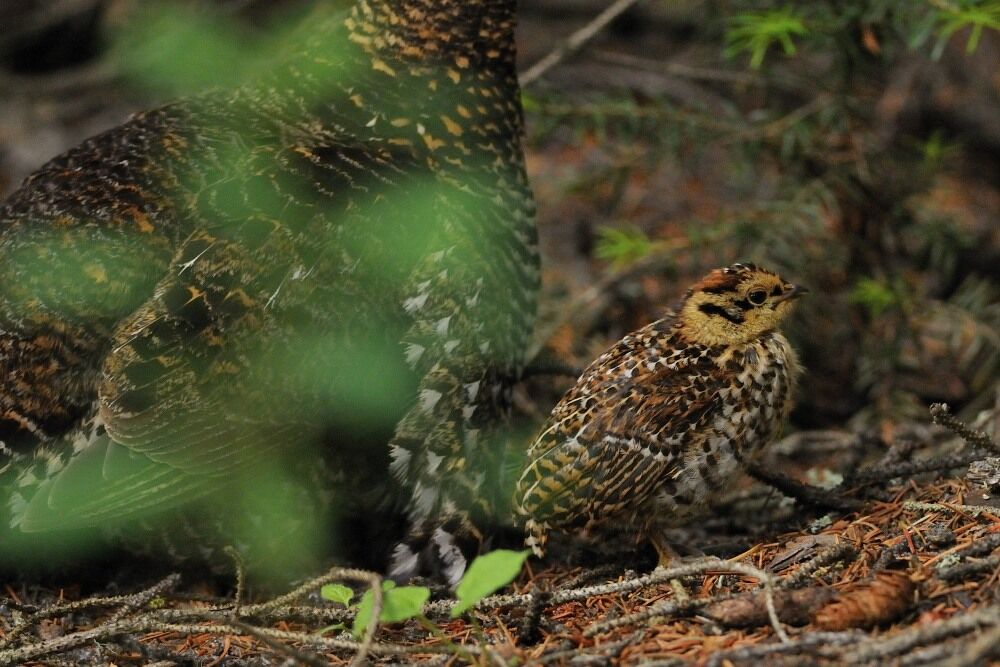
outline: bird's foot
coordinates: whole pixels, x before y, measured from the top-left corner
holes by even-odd
[[[705,558],[705,554],[696,548],[685,547],[684,551],[687,552],[683,556],[667,541],[660,539],[652,539],[652,543],[658,555],[658,559],[656,570],[666,569],[671,567],[675,567],[683,563],[695,561]]]

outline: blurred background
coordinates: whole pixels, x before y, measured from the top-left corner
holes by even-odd
[[[656,318],[704,271],[736,261],[756,261],[813,290],[788,327],[808,369],[794,422],[800,429],[849,425],[891,443],[897,424],[926,417],[926,404],[944,400],[966,415],[993,407],[997,395],[1000,336],[1000,2],[847,0],[800,3],[651,0],[633,5],[577,53],[525,85],[528,165],[538,204],[545,281],[535,360],[579,369],[627,332]],[[348,3],[305,0],[178,0],[168,5],[140,0],[3,0],[0,4],[0,198],[50,157],[136,112],[179,96],[252,78],[275,44],[293,42],[313,12],[339,11]],[[608,6],[607,0],[521,0],[519,46],[523,72]],[[539,375],[519,391],[518,405],[531,421],[542,419],[571,380]]]

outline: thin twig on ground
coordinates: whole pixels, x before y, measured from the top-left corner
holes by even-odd
[[[774,602],[775,582],[773,576],[762,570],[748,565],[714,559],[702,559],[679,567],[659,570],[656,572],[664,577],[668,573],[673,574],[665,581],[695,574],[703,574],[708,571],[717,571],[730,572],[756,578],[764,587],[766,611],[775,634],[784,642],[789,640],[779,621]],[[714,599],[690,599],[685,602],[673,600],[649,608],[644,611],[596,623],[592,625],[584,631],[584,637],[593,637],[618,627],[639,623],[655,616],[665,616],[695,609],[718,600]]]
[[[871,662],[880,663],[885,660],[902,654],[916,647],[930,645],[949,637],[960,636],[985,626],[994,626],[1000,623],[1000,606],[991,606],[954,616],[944,621],[927,625],[919,625],[888,636],[880,636],[857,643],[854,649],[843,654],[842,658],[846,664],[857,664]]]
[[[863,506],[863,502],[844,495],[844,490],[839,486],[830,490],[802,483],[782,473],[767,469],[759,463],[747,462],[747,470],[751,476],[775,488],[782,493],[808,506],[824,509],[831,509],[848,512],[856,510]]]

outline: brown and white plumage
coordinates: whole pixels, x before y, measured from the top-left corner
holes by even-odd
[[[528,545],[541,557],[549,530],[596,529],[613,523],[630,525],[655,543],[663,561],[671,552],[659,532],[696,511],[719,488],[739,472],[742,461],[753,458],[776,436],[790,409],[795,382],[800,369],[795,352],[777,327],[790,310],[793,299],[806,290],[751,264],[738,264],[712,272],[689,290],[677,311],[625,337],[590,365],[552,412],[551,418],[529,451],[529,464],[519,480],[516,499],[517,511],[526,521]]]
[[[539,275],[533,202],[523,162],[521,109],[514,54],[515,0],[356,0],[348,13],[319,16],[312,36],[274,61],[272,70],[237,90],[209,93],[142,114],[50,161],[0,205],[0,495],[0,521],[27,535],[131,521],[214,495],[206,514],[233,506],[233,482],[272,466],[297,481],[318,467],[317,455],[349,481],[373,469],[368,501],[338,479],[320,490],[340,493],[338,512],[368,516],[396,495],[416,537],[435,532],[455,517],[489,520],[481,506],[493,480],[480,475],[499,454],[485,435],[503,420],[532,326]],[[417,568],[417,553],[403,544],[398,559]],[[450,558],[451,575],[459,574],[465,561]]]

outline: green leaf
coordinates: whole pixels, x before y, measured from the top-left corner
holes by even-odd
[[[520,571],[530,551],[497,550],[474,559],[456,589],[456,595],[458,602],[451,612],[453,618],[460,615],[484,598],[512,582]]]
[[[354,591],[350,588],[341,584],[327,584],[322,587],[320,593],[323,598],[335,602],[337,602],[345,606],[350,606],[350,602],[354,595]]]
[[[430,590],[425,587],[414,586],[396,587],[393,581],[384,581],[383,586],[383,606],[378,620],[382,623],[390,623],[403,621],[420,615],[424,605],[430,597]],[[361,637],[371,620],[373,600],[372,592],[369,590],[362,596],[352,630],[355,637]]]

